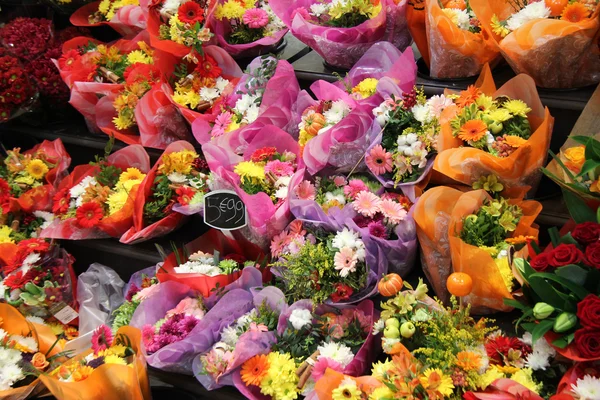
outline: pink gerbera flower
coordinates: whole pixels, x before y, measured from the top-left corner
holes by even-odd
[[[303,7],[299,7],[292,11],[291,18],[292,21],[298,13],[300,15],[305,19],[307,21],[311,19],[309,11],[305,8]]]
[[[345,196],[351,199],[355,199],[358,194],[359,193],[363,191],[368,191],[368,187],[362,180],[358,179],[353,179],[349,181],[349,183],[344,188],[344,192]]]
[[[91,340],[92,348],[94,354],[98,354],[99,352],[108,349],[112,345],[113,341],[113,337],[111,329],[107,326],[103,324],[104,325],[100,325],[95,331],[94,329]]]
[[[346,179],[344,176],[337,176],[333,177],[333,179],[334,184],[338,187],[341,187],[347,184],[347,180]]]
[[[242,18],[243,23],[247,25],[251,28],[256,29],[262,28],[268,24],[269,20],[267,12],[261,9],[256,8],[246,10]]]
[[[368,155],[364,158],[368,168],[375,174],[380,175],[392,171],[392,156],[390,152],[385,151],[381,145],[377,145],[372,148]]]
[[[227,129],[232,122],[232,114],[227,111],[222,113],[216,118],[215,123],[211,132],[211,137],[218,137],[224,134]]]
[[[364,216],[368,217],[372,217],[379,211],[379,207],[381,202],[380,198],[376,195],[368,191],[362,191],[356,196],[354,201],[352,204],[354,209],[358,212]]]
[[[278,160],[274,160],[268,162],[265,166],[265,174],[271,173],[278,177],[289,176],[293,175],[294,171],[292,164],[288,162],[283,162]]]
[[[281,233],[273,237],[270,248],[272,256],[273,258],[278,257],[281,253],[284,247],[288,244],[289,240],[289,236],[286,231],[282,231]]]
[[[358,260],[357,256],[352,248],[345,246],[340,251],[335,254],[334,259],[334,263],[335,269],[340,271],[340,277],[347,277],[349,273],[356,271],[356,265]]]
[[[296,194],[300,200],[314,200],[316,196],[316,190],[314,185],[310,182],[305,180],[300,183],[296,188]]]
[[[341,364],[334,360],[325,357],[321,357],[314,365],[312,372],[312,377],[316,383],[324,374],[327,369],[328,368],[338,372],[343,372],[344,368]]]
[[[402,206],[402,205],[390,199],[385,199],[380,202],[379,207],[380,212],[385,216],[390,223],[396,224],[400,223],[406,216],[407,212]]]

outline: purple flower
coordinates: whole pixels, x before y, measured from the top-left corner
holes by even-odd
[[[363,216],[362,214],[358,214],[357,216],[353,218],[353,221],[356,223],[359,228],[366,228],[372,221],[372,219],[368,217]]]
[[[102,357],[99,357],[89,361],[86,365],[95,369],[104,364],[104,356],[100,356]]]
[[[134,282],[130,287],[125,297],[126,301],[132,301],[132,297],[140,291],[140,290]]]
[[[178,325],[180,332],[186,336],[195,328],[199,321],[198,319],[192,316],[187,316],[179,322]]]
[[[388,236],[386,227],[385,227],[381,221],[376,221],[378,222],[372,222],[368,224],[369,232],[371,236],[387,239]]]

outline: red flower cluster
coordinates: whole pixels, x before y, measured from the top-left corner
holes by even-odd
[[[127,67],[124,72],[124,76],[126,83],[126,85],[130,86],[136,83],[148,82],[149,83],[156,83],[160,78],[160,71],[155,65],[151,64],[136,63]]]
[[[0,38],[5,45],[9,46],[14,54],[23,59],[32,60],[44,54],[53,42],[52,22],[48,19],[36,18],[26,18],[20,17],[11,21],[0,30]]]
[[[277,153],[277,149],[274,147],[266,147],[255,150],[251,156],[251,161],[256,163],[261,162],[268,161],[271,157]]]
[[[34,89],[28,78],[26,71],[17,58],[11,55],[5,50],[0,47],[0,122],[6,121],[21,107],[31,100],[35,93]]]
[[[199,74],[203,78],[215,78],[219,77],[222,73],[222,69],[218,65],[218,64],[214,58],[207,54],[199,60],[199,62],[195,69]]]
[[[98,225],[100,221],[103,217],[104,213],[101,205],[96,202],[87,202],[78,207],[76,213],[77,224],[83,228],[92,228]]]
[[[54,48],[47,51],[44,56],[30,62],[27,67],[30,76],[36,84],[41,95],[50,100],[50,104],[65,103],[68,101],[70,94],[69,88],[62,80],[58,71],[52,60],[60,57],[60,49]]]
[[[58,191],[57,191],[53,198],[52,212],[58,215],[63,214],[67,212],[69,208],[70,199],[70,195],[69,188],[64,188]]]
[[[580,355],[585,358],[593,359],[600,358],[600,297],[591,293],[583,299],[577,306],[577,316],[582,327],[575,332],[574,341],[576,347]]]
[[[195,195],[195,191],[191,188],[186,186],[182,186],[176,189],[177,196],[177,202],[182,205],[188,205],[191,201],[194,195]]]
[[[2,268],[2,272],[4,276],[10,274],[20,268],[27,257],[32,253],[38,253],[42,258],[50,249],[50,244],[43,239],[33,238],[19,242],[16,253],[13,259],[10,263]]]
[[[336,291],[330,296],[332,301],[336,303],[342,301],[348,300],[351,296],[353,294],[353,290],[350,286],[340,283],[336,283],[334,286]]]
[[[508,365],[510,361],[514,361],[515,352],[518,352],[519,358],[525,358],[532,351],[531,347],[515,337],[510,337],[502,335],[495,335],[497,336],[490,337],[485,344],[485,349],[491,363],[495,365],[502,365],[500,366]]]

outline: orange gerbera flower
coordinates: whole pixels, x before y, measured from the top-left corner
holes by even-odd
[[[511,238],[507,238],[505,241],[510,244],[522,244],[537,239],[533,236],[528,236],[521,235]]]
[[[518,148],[525,144],[527,140],[521,137],[512,135],[507,135],[503,138],[505,138],[505,143],[514,148]]]
[[[473,85],[470,85],[468,88],[460,93],[460,97],[456,100],[456,104],[460,107],[465,107],[475,102],[482,93],[479,89]]]
[[[243,382],[248,386],[252,385],[259,386],[262,380],[267,374],[270,366],[268,360],[267,355],[258,355],[253,357],[244,363],[241,369],[241,377]]]
[[[470,120],[463,124],[460,129],[459,134],[459,138],[464,141],[477,141],[481,139],[485,135],[487,131],[487,125],[483,121],[479,120]]]
[[[582,21],[584,19],[589,17],[590,12],[584,4],[580,3],[571,3],[565,7],[560,18],[564,20],[575,23]]]
[[[462,351],[457,354],[457,360],[456,365],[466,371],[474,370],[478,369],[481,365],[481,356],[476,353],[468,351]]]

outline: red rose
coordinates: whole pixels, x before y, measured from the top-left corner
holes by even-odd
[[[580,329],[575,332],[574,339],[575,346],[579,353],[581,357],[591,359],[600,358],[600,330],[591,328],[583,328],[585,329]]]
[[[586,328],[593,328],[600,329],[600,297],[596,295],[590,294],[578,303],[577,310],[577,315],[582,325]]]
[[[583,260],[583,253],[573,244],[561,244],[549,253],[549,264],[555,267],[566,266],[564,265],[575,264]]]
[[[600,239],[600,224],[592,222],[586,222],[577,225],[571,233],[572,237],[584,246],[596,242]]]
[[[333,286],[337,290],[331,296],[331,300],[336,303],[342,301],[348,300],[353,293],[353,289],[349,286],[341,283],[338,283]]]
[[[546,252],[543,253],[541,253],[536,256],[530,261],[530,265],[534,270],[538,272],[542,272],[549,268],[549,257],[550,253]]]
[[[585,260],[590,266],[595,268],[600,269],[600,242],[596,242],[587,246],[585,253]]]

